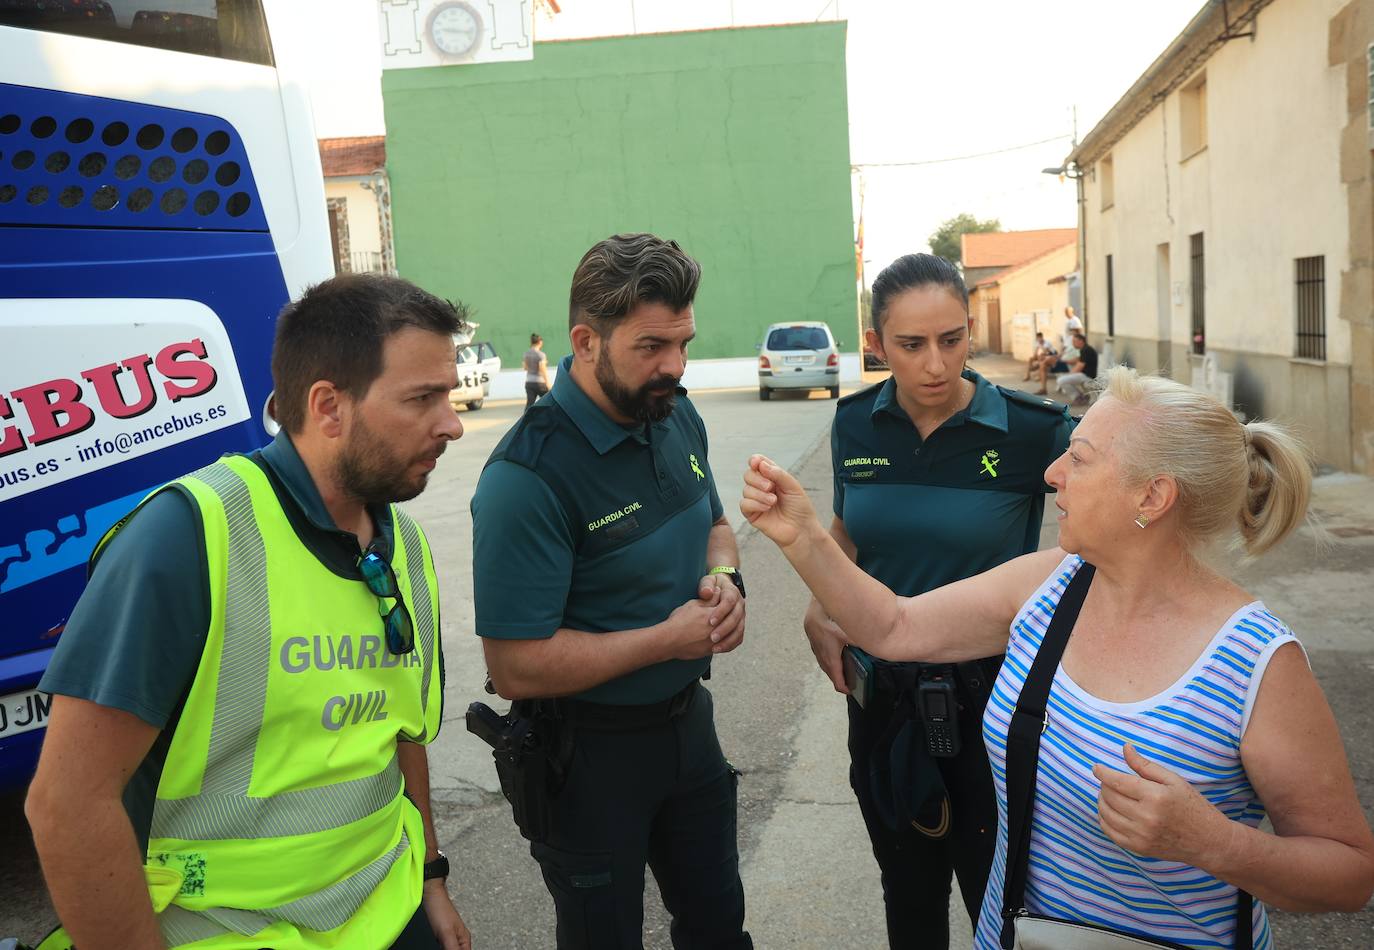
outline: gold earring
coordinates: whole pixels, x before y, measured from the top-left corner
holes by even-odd
[[[1150,521],[1149,517],[1141,513],[1133,520],[1139,527],[1143,529],[1147,527]]]

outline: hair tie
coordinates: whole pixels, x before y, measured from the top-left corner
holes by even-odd
[[[1245,445],[1248,450],[1253,445],[1253,439],[1251,431],[1246,423],[1242,423],[1241,426]]]

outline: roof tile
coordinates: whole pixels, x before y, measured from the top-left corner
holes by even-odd
[[[962,260],[964,268],[987,267],[1013,267],[1054,249],[1077,241],[1077,228],[1046,229],[992,233],[967,233],[962,236]]]
[[[385,136],[365,136],[319,139],[318,143],[324,178],[346,176],[367,175],[386,166]]]

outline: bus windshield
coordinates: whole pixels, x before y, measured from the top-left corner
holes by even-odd
[[[0,25],[79,36],[271,66],[273,60],[266,22],[260,0],[52,0],[39,4],[26,0],[0,0]]]

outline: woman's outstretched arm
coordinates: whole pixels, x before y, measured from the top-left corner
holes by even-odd
[[[874,655],[891,660],[919,660],[929,662],[960,662],[1004,652],[1010,625],[1018,610],[1065,555],[1057,549],[1019,557],[983,574],[935,590],[915,598],[902,598],[853,564],[819,522],[803,488],[792,475],[762,455],[754,455],[746,471],[741,510],[750,523],[775,542],[827,612],[845,632],[851,642]]]

